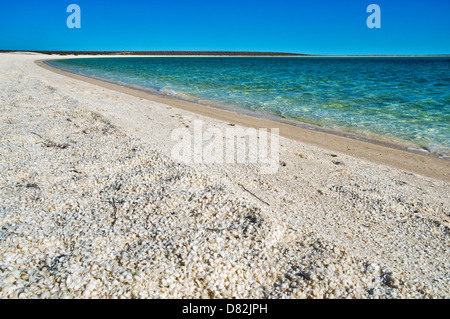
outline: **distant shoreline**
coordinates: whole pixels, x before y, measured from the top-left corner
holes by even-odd
[[[17,52],[20,53],[26,52],[43,54],[54,55],[108,55],[115,56],[119,55],[126,56],[137,56],[135,55],[144,56],[310,56],[306,54],[287,53],[277,52],[257,52],[245,51],[241,52],[237,51],[6,51],[0,50],[0,52],[11,53]]]
[[[181,57],[190,56],[232,57],[308,57],[371,57],[369,58],[378,57],[387,57],[385,58],[394,57],[450,57],[450,54],[422,55],[320,55],[295,53],[277,52],[265,52],[243,51],[41,51],[19,50],[0,50],[0,53],[28,53],[52,55],[90,55],[95,56],[99,55],[104,56],[173,56]]]

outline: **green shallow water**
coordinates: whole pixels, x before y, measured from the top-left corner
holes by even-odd
[[[393,141],[436,153],[444,157],[450,157],[450,58],[319,58],[187,57],[154,57],[128,58],[115,58],[66,59],[47,61],[51,65],[72,72],[92,76],[127,85],[136,85],[180,98],[225,107],[229,106],[296,120],[363,136]]]

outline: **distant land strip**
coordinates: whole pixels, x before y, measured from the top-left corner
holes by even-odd
[[[277,52],[264,52],[242,51],[44,51],[22,50],[0,50],[0,53],[21,53],[25,54],[29,53],[51,55],[58,55],[62,56],[69,55],[89,55],[116,56],[120,55],[125,56],[231,56],[272,57],[442,57],[449,58],[450,54],[446,54],[400,55],[390,54],[382,55],[377,54],[359,55],[328,55],[308,54]]]
[[[52,55],[134,55],[159,56],[163,55],[172,56],[199,56],[197,55],[206,56],[310,56],[307,54],[287,53],[279,52],[251,52],[243,51],[245,52],[235,51],[42,51],[20,50],[0,50],[0,53],[25,52],[45,54]]]

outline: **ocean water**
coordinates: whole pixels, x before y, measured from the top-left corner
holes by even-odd
[[[253,111],[312,124],[363,137],[385,140],[432,152],[444,157],[450,157],[450,58],[441,57],[431,58],[345,58],[211,57],[152,57],[132,58],[115,58],[64,59],[48,61],[50,65],[72,72],[96,77],[126,85],[138,86],[154,90],[160,93],[205,104]]]

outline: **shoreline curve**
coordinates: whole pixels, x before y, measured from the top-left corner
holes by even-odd
[[[175,97],[153,94],[147,91],[122,85],[104,80],[73,73],[48,65],[45,61],[57,59],[40,59],[33,62],[39,66],[49,71],[108,89],[116,91],[155,102],[171,106],[204,116],[246,127],[261,128],[279,128],[280,136],[293,140],[312,145],[325,149],[338,152],[375,163],[385,165],[443,181],[450,182],[450,165],[448,160],[439,158],[433,153],[424,154],[423,152],[409,149],[405,146],[371,139],[329,129],[307,123],[282,118],[260,117],[250,111],[245,113],[239,113],[217,107],[210,106],[179,99]]]

